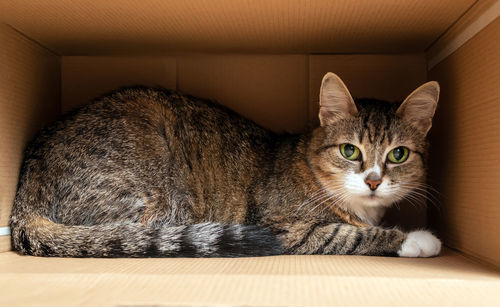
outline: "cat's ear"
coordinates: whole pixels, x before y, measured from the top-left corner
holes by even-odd
[[[396,112],[396,114],[411,124],[418,129],[426,136],[432,125],[432,121],[437,105],[439,97],[440,89],[438,82],[432,81],[422,85],[412,92],[403,102]]]
[[[340,119],[344,119],[348,117],[355,116],[359,113],[353,99],[344,83],[336,74],[329,72],[323,78],[320,90],[320,104],[319,117],[321,126],[326,126],[334,123]]]

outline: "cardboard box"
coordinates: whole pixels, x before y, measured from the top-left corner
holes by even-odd
[[[152,0],[132,1],[8,0],[0,2],[0,237],[0,304],[95,305],[348,305],[436,305],[500,305],[500,230],[500,187],[497,177],[500,172],[500,73],[500,0],[431,0],[290,1],[282,0],[264,1],[200,0],[166,1]],[[158,85],[217,100],[271,130],[297,132],[316,122],[320,79],[328,70],[339,74],[355,96],[399,101],[426,80],[438,80],[443,91],[430,136],[432,140],[429,183],[439,191],[439,203],[415,208],[408,206],[389,212],[386,224],[399,224],[404,228],[428,227],[437,231],[447,247],[442,256],[431,259],[406,259],[347,256],[288,256],[240,259],[56,259],[22,257],[9,250],[8,219],[14,196],[24,147],[40,127],[53,121],[62,113],[84,103],[98,94],[122,85],[135,84]]]

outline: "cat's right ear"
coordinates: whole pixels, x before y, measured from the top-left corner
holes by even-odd
[[[328,72],[323,78],[320,90],[320,106],[319,115],[320,123],[322,127],[330,125],[341,119],[343,119],[357,115],[358,113],[355,103],[346,86],[340,78],[335,73]]]

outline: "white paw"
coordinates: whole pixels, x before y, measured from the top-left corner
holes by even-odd
[[[439,254],[441,249],[441,241],[428,231],[419,230],[408,233],[407,237],[402,244],[401,248],[398,252],[399,257],[430,257],[435,256]]]

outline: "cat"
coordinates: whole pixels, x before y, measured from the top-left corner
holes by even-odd
[[[373,99],[360,99],[355,102],[342,80],[336,74],[328,73],[323,78],[320,91],[319,127],[300,134],[275,134],[218,104],[166,89],[141,87],[123,88],[97,99],[43,130],[27,147],[10,220],[12,247],[23,254],[41,256],[80,257],[233,257],[290,254],[343,254],[418,257],[437,256],[442,242],[428,231],[420,230],[407,233],[394,228],[384,229],[377,226],[384,209],[420,188],[425,180],[428,143],[426,139],[438,101],[439,87],[438,82],[429,82],[416,89],[399,105]]]

